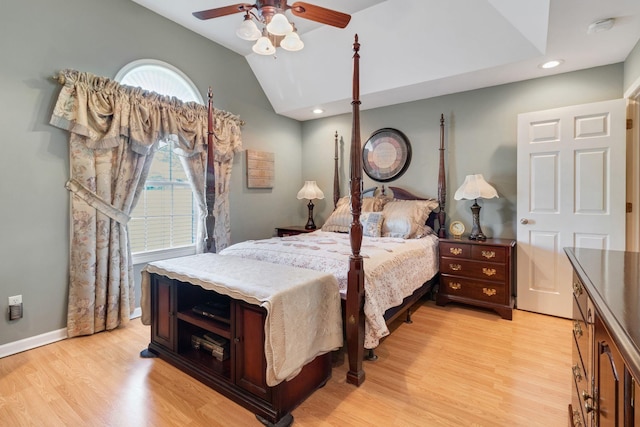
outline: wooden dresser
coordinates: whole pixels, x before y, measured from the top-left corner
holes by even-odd
[[[444,305],[450,302],[458,302],[486,308],[494,310],[505,319],[511,320],[514,303],[512,292],[515,281],[515,240],[507,239],[488,239],[484,242],[463,239],[440,239],[439,248],[440,284],[436,301],[437,305]]]
[[[635,408],[635,402],[639,400],[640,390],[638,383],[640,379],[640,253],[577,248],[564,248],[573,269],[574,317],[573,330],[574,352],[572,368],[574,392],[572,400],[568,407],[570,426],[591,427],[606,427],[611,426],[640,427],[640,409]]]

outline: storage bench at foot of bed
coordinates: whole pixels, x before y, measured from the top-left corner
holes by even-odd
[[[271,388],[266,381],[266,362],[264,351],[266,309],[221,295],[213,291],[152,273],[150,286],[151,306],[151,341],[148,348],[143,353],[156,355],[252,412],[265,425],[285,426],[294,422],[290,412],[317,389],[323,386],[331,376],[331,353],[320,355],[303,367],[301,372],[289,381],[283,381]],[[198,314],[192,309],[205,301],[213,301],[217,303],[209,318]],[[200,345],[200,340],[214,336],[214,344]]]

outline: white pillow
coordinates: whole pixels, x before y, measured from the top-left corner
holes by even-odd
[[[381,234],[384,216],[381,212],[363,212],[360,217],[360,221],[363,227],[363,235],[370,237],[381,237]]]
[[[382,237],[396,237],[408,239],[413,238],[419,238],[429,234],[425,224],[428,217],[431,212],[439,206],[437,200],[394,200],[385,204],[383,211],[384,219],[382,227]]]
[[[338,200],[336,208],[327,220],[322,227],[322,231],[335,232],[349,232],[352,216],[350,206],[350,196],[344,196]],[[361,212],[378,212],[382,210],[382,199],[370,197],[362,198],[362,203]]]

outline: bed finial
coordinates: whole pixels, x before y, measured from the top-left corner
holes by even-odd
[[[358,41],[358,36],[356,33],[353,45],[354,54],[353,59],[354,59],[353,82],[353,95],[352,106],[356,102],[360,105],[359,94],[359,60],[360,56],[359,55],[360,45]]]
[[[206,167],[205,202],[207,207],[206,226],[207,235],[206,242],[206,251],[216,253],[216,248],[214,236],[215,220],[213,210],[215,202],[215,164],[214,159],[215,153],[213,135],[213,101],[212,103],[213,93],[210,85],[208,91],[207,146],[207,163]]]

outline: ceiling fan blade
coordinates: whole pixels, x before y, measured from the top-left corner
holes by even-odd
[[[303,18],[344,29],[350,21],[351,17],[350,15],[304,2],[295,2],[290,6],[293,15]]]
[[[200,11],[198,12],[193,12],[193,16],[199,19],[204,20],[220,17],[232,14],[246,11],[252,9],[255,5],[244,3],[239,4],[231,5],[223,7]]]

